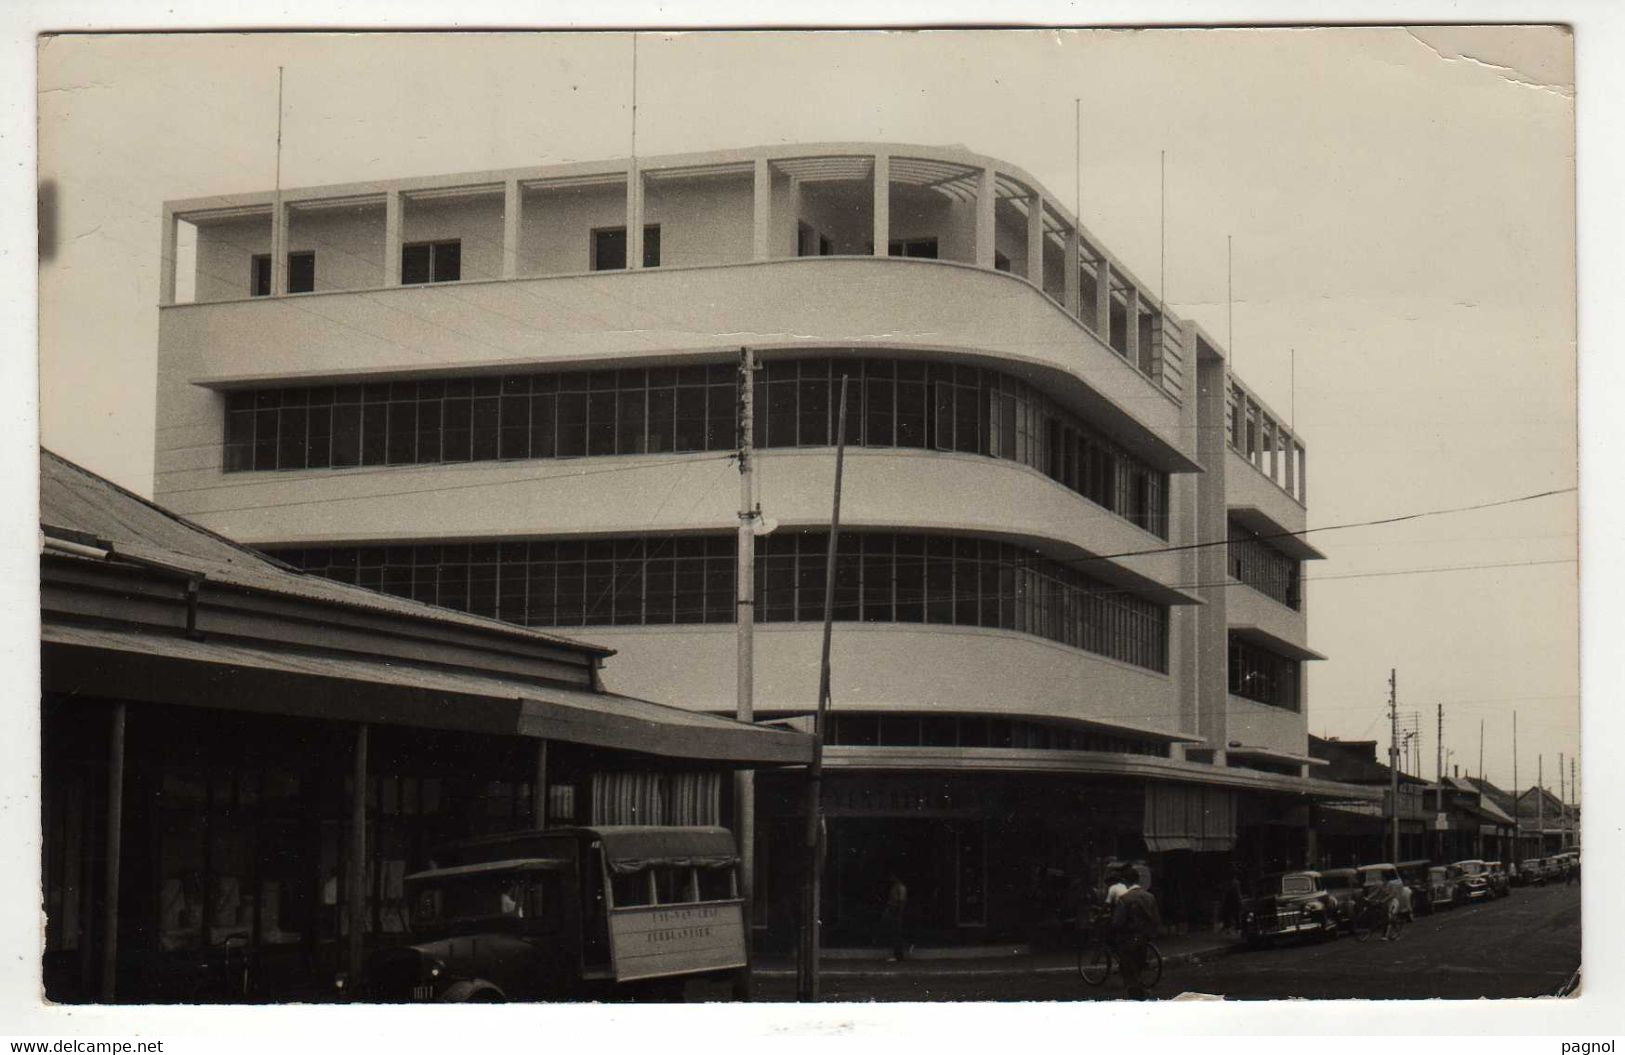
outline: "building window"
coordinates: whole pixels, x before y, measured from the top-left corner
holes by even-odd
[[[292,252],[288,254],[287,275],[287,292],[292,293],[302,293],[315,291],[315,251],[305,251],[303,252]]]
[[[627,264],[626,227],[595,228],[592,233],[590,268],[595,271],[626,269]],[[644,226],[643,267],[652,268],[660,266],[660,227],[657,223]]]
[[[287,293],[313,292],[315,288],[315,251],[289,252],[287,259]],[[254,254],[251,259],[250,296],[270,296],[272,287],[271,254]]]
[[[1283,553],[1257,534],[1232,521],[1229,525],[1228,559],[1230,576],[1295,610],[1301,606],[1301,562]]]
[[[400,281],[402,285],[460,281],[461,240],[446,240],[434,242],[421,242],[402,245]]]
[[[226,471],[317,468],[726,450],[735,449],[736,371],[731,363],[694,366],[518,374],[503,376],[239,391],[227,395],[225,458]],[[853,445],[965,452],[1021,462],[1158,537],[1168,538],[1168,474],[1148,465],[1024,382],[994,370],[916,360],[816,358],[768,361],[756,376],[755,442],[761,447],[821,447],[833,444],[842,378],[849,378],[847,442]]]
[[[888,251],[890,256],[926,259],[938,259],[938,241],[935,237],[911,240],[893,240],[889,242]]]
[[[1083,751],[1167,757],[1166,743],[1029,720],[997,718],[980,715],[929,715],[858,713],[830,714],[829,743],[840,746],[925,747],[959,747]]]
[[[1009,273],[1011,270],[1011,262],[1009,257],[1001,251],[995,250],[994,255],[994,267],[996,271]]]
[[[311,573],[442,606],[532,626],[658,625],[731,622],[735,619],[735,538],[731,536],[640,537],[578,541],[408,545],[277,550],[276,556]],[[837,548],[834,618],[841,621],[924,623],[984,627],[1024,632],[1158,672],[1167,672],[1168,608],[1094,579],[1068,566],[1007,543],[972,538],[867,532],[843,534]],[[755,564],[755,611],[758,622],[816,622],[822,619],[828,535],[789,532],[760,539]]]
[[[1233,635],[1229,639],[1229,692],[1233,695],[1295,712],[1300,711],[1299,676],[1300,663]]]

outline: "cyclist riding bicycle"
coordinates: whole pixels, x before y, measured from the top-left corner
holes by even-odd
[[[1123,976],[1130,998],[1143,1000],[1146,996],[1142,980],[1148,947],[1161,925],[1159,909],[1151,894],[1139,885],[1137,871],[1132,868],[1124,868],[1121,879],[1128,889],[1113,904],[1112,927]]]

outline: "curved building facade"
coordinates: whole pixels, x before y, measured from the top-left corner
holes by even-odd
[[[814,144],[238,195],[166,204],[156,499],[192,519],[316,574],[531,626],[560,627],[618,650],[602,677],[616,691],[710,712],[734,709],[740,386],[753,387],[756,498],[767,526],[754,551],[755,707],[759,720],[805,723],[815,705],[839,391],[848,391],[843,521],[835,562],[826,921],[832,941],[868,942],[888,875],[905,879],[920,940],[1005,940],[1042,931],[1109,858],[1146,860],[1176,917],[1199,924],[1229,868],[1283,865],[1314,857],[1307,817],[1316,803],[1359,796],[1314,776],[1306,745],[1302,664],[1311,660],[1301,588],[1307,466],[1303,443],[1229,371],[1221,344],[1170,312],[1057,199],[1016,166],[956,149],[864,144]],[[798,778],[775,776],[758,786],[756,922],[769,942],[787,934],[801,868]],[[741,347],[759,364],[744,380]]]

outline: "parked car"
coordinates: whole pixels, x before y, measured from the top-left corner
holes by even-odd
[[[1501,862],[1488,862],[1488,878],[1492,897],[1499,899],[1509,895],[1511,888],[1510,877],[1506,865]]]
[[[1520,870],[1525,876],[1525,885],[1544,885],[1549,876],[1548,866],[1545,858],[1530,858],[1521,863]]]
[[[1460,880],[1457,890],[1457,896],[1462,904],[1468,904],[1491,900],[1492,894],[1489,879],[1489,864],[1481,859],[1470,859],[1454,863],[1453,867],[1459,872]]]
[[[560,999],[681,999],[683,982],[697,976],[727,977],[746,966],[745,928],[736,872],[738,856],[731,832],[723,828],[603,827],[513,833],[453,844],[434,852],[435,867],[405,877],[411,943],[376,951],[367,959],[361,978],[338,980],[341,994],[371,1002],[489,1002]]]
[[[1259,896],[1244,901],[1241,908],[1241,929],[1243,937],[1249,944],[1262,944],[1291,935],[1304,934],[1335,936],[1339,923],[1318,871],[1297,871],[1268,876],[1261,881]]]
[[[1396,867],[1402,880],[1411,892],[1411,903],[1414,914],[1427,914],[1432,909],[1428,875],[1430,864],[1424,859],[1398,863]]]
[[[1456,902],[1457,881],[1448,866],[1431,866],[1428,870],[1427,880],[1428,888],[1428,911],[1432,912],[1453,906]]]
[[[1328,911],[1337,924],[1346,928],[1352,919],[1356,903],[1362,887],[1359,870],[1355,868],[1322,869],[1320,876],[1328,901]]]
[[[1396,881],[1404,884],[1397,865],[1386,863],[1359,866],[1358,870],[1362,894]],[[1405,883],[1405,889],[1401,894],[1401,910],[1408,918],[1414,916],[1413,890]]]

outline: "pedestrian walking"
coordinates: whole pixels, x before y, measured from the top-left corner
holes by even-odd
[[[1112,920],[1121,970],[1130,999],[1143,1000],[1146,994],[1142,981],[1148,946],[1161,928],[1161,919],[1155,898],[1140,885],[1137,872],[1128,867],[1123,873],[1124,893],[1115,900]]]
[[[1120,864],[1114,867],[1109,866],[1109,874],[1114,880],[1106,891],[1105,902],[1107,906],[1114,906],[1117,901],[1129,888],[1129,881],[1137,881],[1137,874],[1131,866]]]
[[[893,872],[888,879],[883,918],[886,922],[886,928],[893,951],[893,958],[898,961],[905,959],[908,949],[906,930],[906,918],[908,893],[906,884]]]

